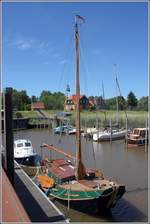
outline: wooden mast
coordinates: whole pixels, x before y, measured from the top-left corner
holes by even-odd
[[[81,145],[81,139],[80,122],[80,94],[79,77],[79,59],[78,42],[78,19],[83,18],[81,17],[76,15],[75,30],[75,42],[76,60],[76,131],[77,129],[76,134],[76,179],[79,180],[83,179],[84,178],[86,173],[85,170],[84,166],[82,162]]]

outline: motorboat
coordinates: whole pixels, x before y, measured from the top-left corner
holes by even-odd
[[[128,136],[127,140],[128,144],[145,145],[145,144],[148,140],[148,129],[144,128],[134,128],[128,135]]]
[[[23,139],[19,139],[14,141],[14,158],[16,162],[20,164],[20,165],[27,174],[31,176],[35,175],[36,172],[39,167],[40,169],[41,164],[41,160],[42,160],[41,156],[38,155],[33,148],[32,144],[30,140]]]
[[[61,125],[63,126],[59,126],[53,129],[53,132],[56,134],[64,134],[62,133],[67,134],[68,134],[70,130],[71,131],[75,128],[73,126],[69,125]]]

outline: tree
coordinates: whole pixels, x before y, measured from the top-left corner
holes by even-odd
[[[21,103],[22,105],[21,100],[19,93],[16,89],[13,89],[12,99],[13,107],[15,110],[21,110]]]
[[[65,96],[64,94],[60,92],[56,92],[52,93],[49,91],[44,91],[46,90],[42,91],[40,98],[40,101],[43,102],[46,109],[62,110],[64,107]]]
[[[127,97],[127,105],[130,110],[135,109],[137,107],[138,101],[135,95],[132,91],[130,91]]]
[[[137,109],[143,111],[148,111],[148,95],[147,97],[143,97],[139,99]]]
[[[32,95],[31,100],[32,104],[33,102],[37,102],[38,100],[36,96],[34,95]]]
[[[112,97],[114,98],[107,99],[105,100],[106,104],[106,109],[111,110],[116,110],[116,97]]]
[[[18,91],[14,89],[13,90],[13,95],[12,99],[13,103],[13,108],[16,110],[26,110],[27,108],[26,108],[28,104],[28,108],[30,104],[31,104],[31,100],[27,94],[25,90],[19,91]]]
[[[40,101],[42,101],[44,97],[48,97],[48,96],[52,95],[50,91],[44,90],[43,90],[40,96]]]
[[[118,96],[118,102],[119,110],[125,110],[126,108],[126,101],[124,97],[122,96]]]
[[[31,100],[29,96],[27,94],[25,90],[21,90],[23,91],[20,91],[19,95],[20,95],[21,102],[21,106],[22,108],[20,109],[24,110],[27,110],[27,106],[29,108],[30,103],[31,105]]]
[[[98,96],[100,97],[95,97],[95,99],[97,103],[97,108],[100,109],[105,109],[105,105],[106,107],[105,102],[105,101],[102,96]]]

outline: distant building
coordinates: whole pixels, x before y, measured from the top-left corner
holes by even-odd
[[[44,103],[40,102],[33,102],[31,105],[31,109],[32,111],[40,109],[45,109]]]
[[[75,110],[76,106],[76,95],[71,95],[73,96],[67,96],[64,104],[64,110],[67,111]],[[80,108],[83,109],[89,109],[94,106],[94,104],[91,100],[90,102],[89,100],[85,95],[81,95],[80,98]]]

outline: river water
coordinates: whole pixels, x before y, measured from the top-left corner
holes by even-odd
[[[140,148],[133,148],[127,149],[124,140],[115,141],[111,143],[112,142],[96,143],[82,138],[82,153],[83,161],[86,167],[92,168],[96,168],[102,171],[105,177],[126,184],[126,192],[123,197],[117,204],[114,208],[112,208],[110,214],[98,214],[94,216],[87,214],[71,209],[68,210],[67,207],[56,200],[53,201],[59,209],[72,221],[85,222],[106,222],[110,221],[125,222],[148,222],[148,156],[144,149]],[[51,152],[46,149],[41,150],[40,145],[43,143],[52,144],[57,147],[64,150],[66,152],[70,152],[75,154],[75,136],[57,135],[52,134],[50,130],[34,129],[30,130],[20,131],[14,134],[15,139],[19,138],[23,138],[30,139],[37,153],[41,155],[50,157],[54,159],[59,158],[63,158],[63,155],[56,154],[55,152]]]

